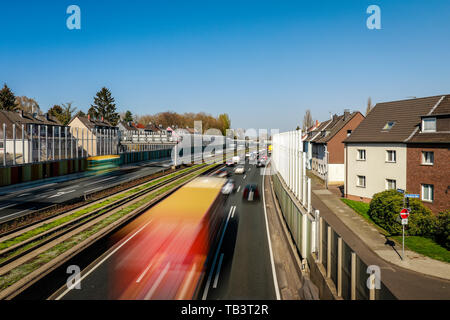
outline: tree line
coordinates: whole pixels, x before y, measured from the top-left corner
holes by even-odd
[[[87,113],[92,119],[104,120],[115,126],[122,120],[126,122],[133,121],[144,125],[153,124],[157,126],[161,125],[165,128],[170,127],[181,128],[194,128],[194,121],[201,121],[204,132],[210,128],[214,128],[220,130],[225,135],[227,129],[231,128],[231,121],[227,113],[221,114],[217,117],[211,115],[203,112],[197,113],[188,113],[180,114],[170,111],[144,115],[135,115],[129,110],[121,114],[118,113],[114,98],[111,92],[108,88],[104,87],[97,92]],[[10,88],[5,83],[4,86],[0,91],[0,110],[14,111],[21,110],[31,113],[43,114],[38,103],[34,99],[24,96],[20,97],[16,97]],[[48,110],[48,114],[58,119],[63,125],[67,125],[74,116],[87,116],[82,110],[77,111],[72,102],[58,104],[53,106]]]

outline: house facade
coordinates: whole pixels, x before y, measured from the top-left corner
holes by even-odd
[[[0,159],[0,163],[17,164],[44,161],[59,159],[60,150],[64,150],[66,141],[66,135],[68,136],[67,128],[62,125],[56,118],[48,114],[40,115],[36,113],[33,114],[22,111],[12,111],[0,110],[0,154],[3,159]]]
[[[345,164],[344,145],[343,141],[347,138],[356,127],[360,124],[364,117],[360,112],[353,112],[345,111],[341,116],[335,115],[329,120],[324,122],[314,131],[309,141],[311,145],[312,158],[311,163],[311,171],[320,178],[330,185],[336,185],[344,183]]]
[[[115,154],[118,152],[118,127],[113,126],[107,121],[103,119],[95,119],[89,116],[83,116],[77,115],[72,119],[68,125],[70,128],[71,135],[77,139],[79,148],[81,148],[83,156],[93,156]]]
[[[449,208],[450,198],[450,160],[450,96],[436,96],[423,98],[381,103],[376,105],[365,119],[345,142],[345,193],[347,198],[369,202],[375,193],[390,189],[402,189],[409,193],[418,194],[425,205],[435,213]]]

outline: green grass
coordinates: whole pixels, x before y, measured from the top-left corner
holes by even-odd
[[[342,203],[343,202],[368,221],[373,223],[373,222],[368,214],[369,206],[369,204],[363,202],[351,200],[349,199],[341,198]]]
[[[450,263],[450,251],[449,251],[438,244],[431,239],[423,237],[417,236],[405,236],[405,247],[411,250],[434,259]],[[393,236],[392,238],[396,240],[400,245],[402,242],[402,236]]]
[[[73,213],[55,220],[49,223],[46,223],[41,226],[28,231],[10,239],[0,242],[0,250],[2,250],[10,247],[27,240],[37,235],[45,232],[84,215],[106,206],[114,202],[136,193],[164,181],[204,165],[202,163],[162,177],[118,195],[109,198],[83,209],[76,211]]]
[[[429,238],[417,236],[406,236],[405,239],[405,246],[409,249],[413,251],[428,257],[438,260],[446,262],[450,262],[450,251],[441,246]],[[387,235],[388,235],[388,232],[382,228],[373,221],[368,214],[369,204],[363,202],[346,199],[342,199],[340,200],[346,204],[370,223],[376,226]],[[402,242],[402,236],[388,236],[391,238],[401,244]]]
[[[197,172],[191,174],[177,181],[173,182],[133,204],[126,207],[93,225],[87,229],[78,233],[31,259],[25,263],[0,276],[0,290],[4,290],[32,272],[39,268],[93,235],[112,223],[116,221],[152,200],[170,190],[182,184],[192,178],[199,175],[216,164],[212,164]]]

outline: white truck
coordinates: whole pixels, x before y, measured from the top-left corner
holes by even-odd
[[[238,164],[240,160],[240,157],[238,156],[233,156],[232,160],[234,164]]]

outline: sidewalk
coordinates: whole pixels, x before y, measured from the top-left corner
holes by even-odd
[[[409,250],[405,250],[406,260],[401,261],[401,247],[390,246],[382,232],[369,223],[341,201],[338,192],[332,192],[313,179],[312,184],[312,204],[314,208],[320,210],[321,215],[344,239],[352,248],[366,263],[380,266],[386,284],[399,299],[450,299],[450,264],[429,258]]]
[[[352,230],[361,240],[365,242],[368,247],[383,259],[398,266],[418,272],[443,279],[450,280],[450,264],[427,257],[415,252],[405,249],[405,260],[401,260],[401,247],[397,248],[387,244],[385,236],[376,228],[355,212],[344,203],[340,199],[335,193],[325,189],[320,189],[320,186],[315,185],[313,189],[314,194],[329,208],[338,216],[340,220]]]

